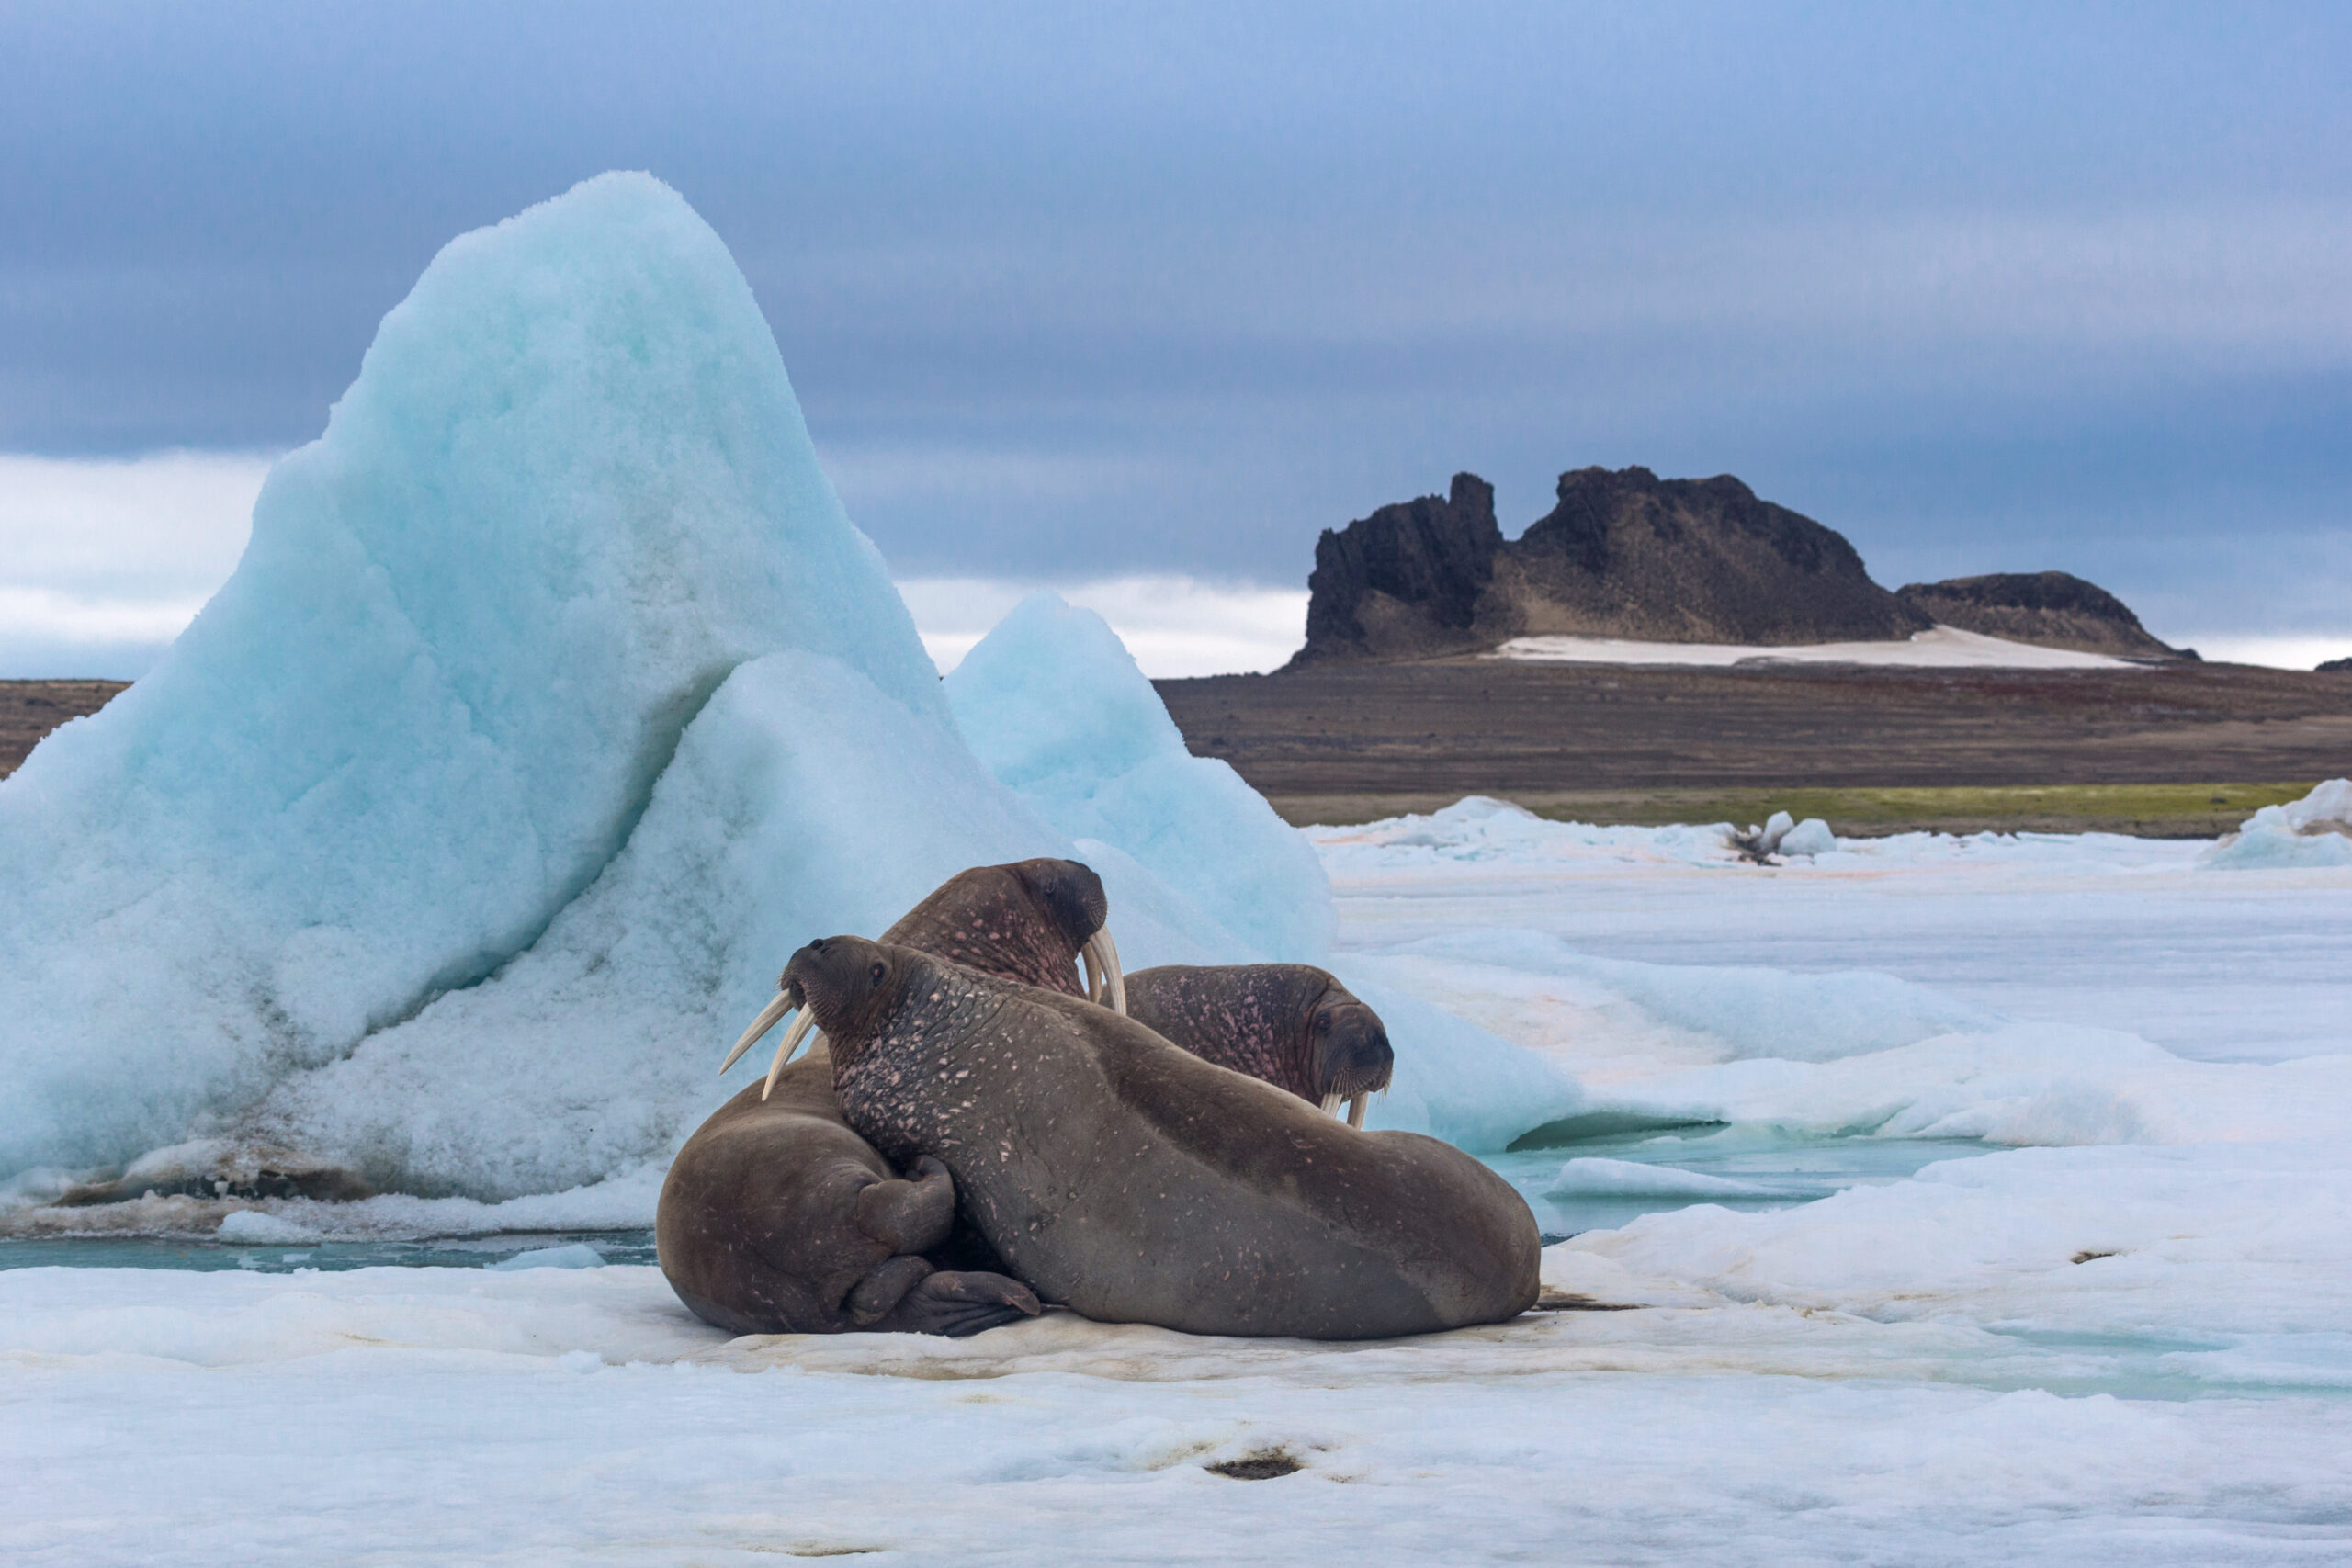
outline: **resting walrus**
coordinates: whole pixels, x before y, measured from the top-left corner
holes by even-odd
[[[799,1061],[785,1064],[809,1021],[806,1013],[779,1051],[765,1084],[750,1085],[712,1115],[683,1146],[665,1179],[657,1210],[657,1257],[676,1294],[700,1318],[733,1332],[917,1331],[965,1336],[1041,1310],[1029,1288],[987,1266],[994,1260],[968,1236],[951,1252],[969,1269],[941,1269],[956,1218],[955,1187],[944,1168],[931,1159],[911,1162],[917,1179],[908,1182],[845,1123],[832,1097],[832,1066],[820,1038]],[[1038,987],[1078,994],[1077,954],[1084,953],[1098,989],[1116,988],[1116,954],[1102,929],[1107,902],[1092,870],[1072,861],[1037,860],[962,872],[921,902],[885,934],[894,941],[940,953]],[[773,1003],[727,1060],[731,1063],[781,1017],[786,1008]]]
[[[964,1209],[1012,1269],[1045,1294],[1098,1320],[1146,1322],[1197,1333],[1342,1338],[1384,1337],[1502,1320],[1531,1307],[1538,1292],[1540,1234],[1528,1206],[1506,1182],[1459,1149],[1415,1134],[1355,1132],[1283,1091],[1185,1054],[1135,1021],[1069,997],[1007,983],[911,948],[841,936],[809,943],[792,957],[783,981],[831,1038],[836,1095],[846,1121],[894,1161],[934,1156],[950,1168]]]
[[[1221,966],[1161,966],[1125,976],[1127,1015],[1196,1055],[1281,1088],[1330,1111],[1345,1100],[1351,1126],[1362,1126],[1367,1096],[1389,1087],[1395,1058],[1382,1019],[1326,970],[1306,964],[1272,964]]]

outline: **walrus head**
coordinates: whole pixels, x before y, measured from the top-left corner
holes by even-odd
[[[1309,1014],[1307,1047],[1311,1056],[1313,1079],[1323,1089],[1323,1104],[1328,1112],[1346,1101],[1350,1125],[1362,1127],[1368,1095],[1387,1089],[1393,1075],[1394,1053],[1379,1014],[1336,983],[1328,988]]]
[[[1115,948],[1106,929],[1107,897],[1098,875],[1081,862],[1037,858],[1015,863],[969,868],[942,885],[881,936],[884,942],[918,948],[993,975],[1072,994],[1125,1010],[1125,993]]]
[[[1084,964],[1088,998],[1125,1012],[1124,987],[1116,951],[1107,930],[1108,897],[1097,873],[1080,862],[1039,857],[998,868],[1012,874],[1029,893],[1041,914]]]
[[[780,1074],[800,1044],[820,1023],[824,1011],[809,1000],[808,976],[817,976],[817,994],[836,999],[847,993],[842,988],[854,977],[834,951],[834,944],[855,943],[874,950],[873,964],[888,970],[886,949],[860,938],[847,936],[816,940],[796,953],[778,980],[778,991],[729,1051],[720,1068],[722,1074],[772,1027],[793,1011],[799,1013],[782,1037],[763,1088],[762,1100],[768,1099]],[[838,960],[829,965],[825,960],[829,952]],[[879,985],[882,976],[876,974],[869,984]],[[841,975],[828,979],[837,968]],[[796,966],[803,972],[796,978]]]
[[[1126,998],[1118,953],[1106,926],[1107,897],[1098,875],[1081,862],[1037,857],[1021,862],[967,869],[942,885],[883,933],[883,944],[915,948],[993,975],[1073,994],[1125,1013]],[[797,1009],[801,1010],[782,1037],[762,1093],[764,1100],[786,1065],[815,1027],[815,1010],[803,1008],[781,977],[777,994],[731,1048],[719,1069],[723,1075],[763,1034]]]
[[[876,1017],[887,1012],[896,999],[898,976],[908,952],[851,935],[814,940],[794,953],[780,979],[781,994],[804,1010],[801,1014],[836,1041],[854,1040],[869,1032]]]

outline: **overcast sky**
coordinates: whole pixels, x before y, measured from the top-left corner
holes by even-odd
[[[316,435],[375,329],[442,243],[611,167],[648,168],[678,187],[726,238],[759,295],[843,498],[902,577],[1094,580],[1160,572],[1297,590],[1317,532],[1473,469],[1494,480],[1507,533],[1541,515],[1562,469],[1640,463],[1670,476],[1728,472],[1851,536],[1881,581],[2058,566],[2115,588],[2165,637],[2352,634],[2352,6],[717,6],[0,4],[0,453],[54,458],[281,450]],[[29,560],[22,474],[68,487],[86,464],[0,467],[0,551]],[[0,664],[11,604],[60,588],[0,558]]]

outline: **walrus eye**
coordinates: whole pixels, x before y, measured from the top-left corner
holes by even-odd
[[[1314,1020],[1314,1027],[1317,1032],[1320,1033],[1329,1032],[1332,1024],[1332,1016],[1329,1011],[1317,1014]]]
[[[887,967],[882,962],[876,962],[869,967],[869,977],[872,982],[877,984],[882,982],[887,973]]]

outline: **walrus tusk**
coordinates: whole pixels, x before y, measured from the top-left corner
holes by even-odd
[[[788,992],[780,991],[763,1010],[748,1031],[740,1038],[725,1059],[719,1070],[722,1075],[731,1067],[754,1043],[795,1007]]]
[[[1350,1100],[1347,1120],[1350,1126],[1360,1130],[1363,1126],[1365,1114],[1368,1094],[1360,1090]]]
[[[1325,1114],[1338,1116],[1344,1097],[1337,1093],[1331,1093],[1324,1096],[1320,1103],[1320,1108]]]
[[[1124,1015],[1127,1012],[1125,991],[1119,956],[1115,945],[1106,926],[1089,938],[1080,952],[1089,972],[1089,998],[1107,1005],[1114,1011]]]
[[[1113,985],[1117,985],[1118,1011],[1126,1011],[1126,986],[1120,976],[1120,950],[1110,944],[1110,929],[1106,926],[1087,938],[1087,945],[1077,950],[1077,964],[1087,978],[1087,1000],[1098,1006],[1109,1006]]]
[[[761,1097],[763,1102],[768,1099],[782,1070],[806,1037],[809,1037],[814,1020],[813,1010],[803,1010],[780,1040],[777,1050],[765,1081]]]

